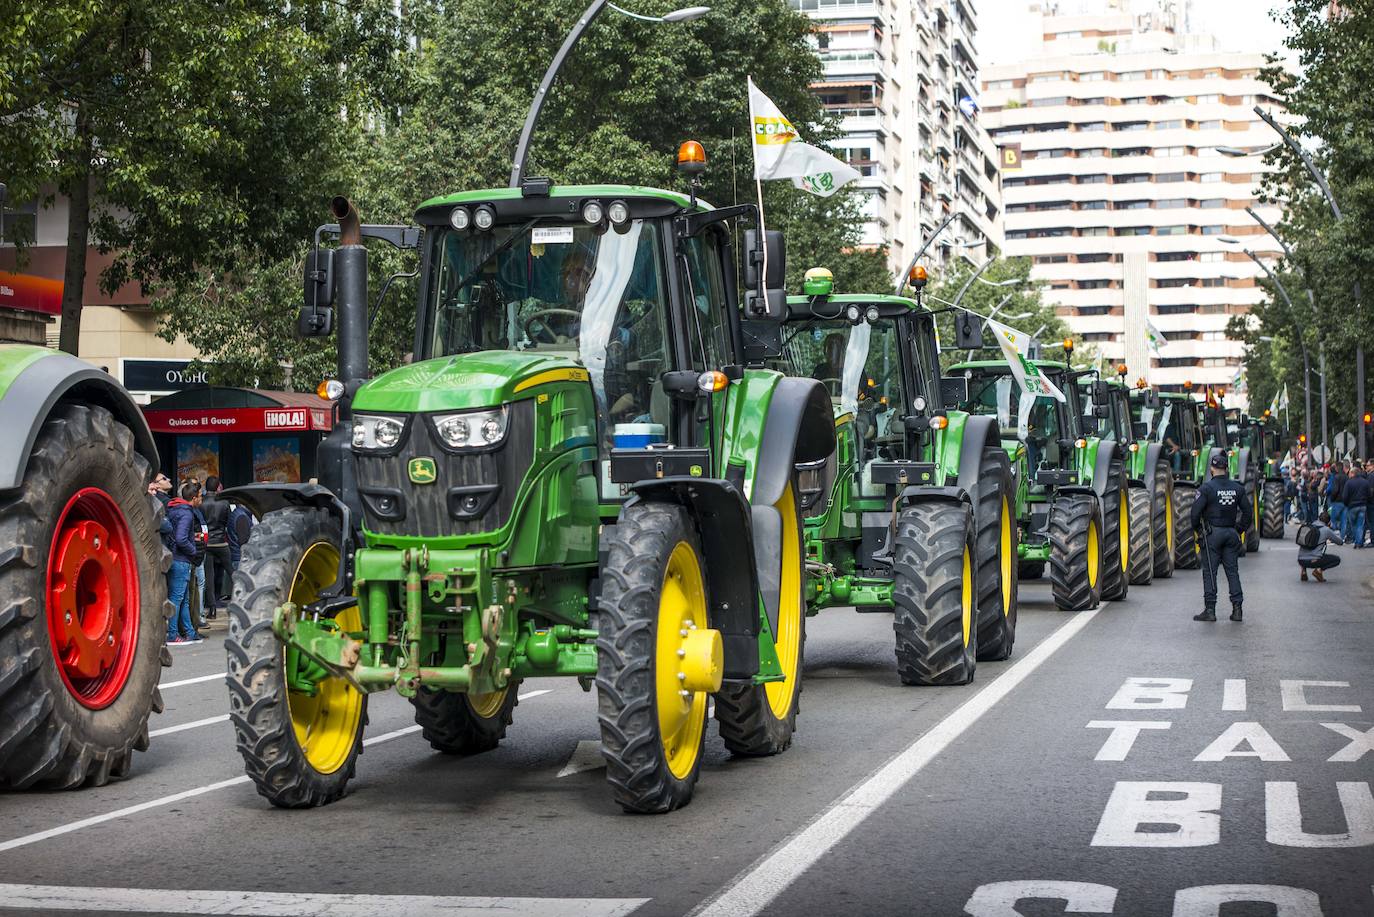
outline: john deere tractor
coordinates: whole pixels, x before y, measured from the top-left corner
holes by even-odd
[[[310,256],[302,331],[327,334],[338,319],[338,425],[320,446],[318,484],[254,486],[232,493],[262,516],[236,575],[227,648],[232,717],[245,767],[261,794],[279,807],[315,806],[338,799],[355,771],[372,692],[394,691],[409,699],[426,738],[440,752],[462,756],[491,749],[507,734],[522,683],[535,678],[573,677],[594,690],[610,794],[626,811],[665,812],[688,803],[700,772],[711,697],[724,746],[740,755],[774,755],[791,745],[801,688],[806,574],[801,524],[809,470],[835,451],[834,418],[824,385],[751,365],[777,349],[785,306],[781,235],[745,233],[745,296],[739,294],[732,230],[740,220],[758,220],[753,205],[714,210],[691,194],[622,185],[559,186],[529,178],[513,187],[466,191],[428,199],[415,213],[419,228],[365,226],[343,198],[319,235],[340,240]],[[414,362],[374,377],[367,371],[367,239],[419,248],[419,277]],[[679,156],[684,167],[702,162],[700,145],[688,143]]]
[[[1150,493],[1151,565],[1150,575],[1154,578],[1170,578],[1175,568],[1177,527],[1174,511],[1174,474],[1163,443],[1165,404],[1159,393],[1149,388],[1144,379],[1139,379],[1129,394],[1130,421],[1133,437],[1133,446],[1129,460],[1129,472],[1134,488],[1138,483]]]
[[[1191,512],[1199,487],[1206,481],[1212,448],[1202,421],[1203,407],[1186,389],[1183,393],[1172,392],[1159,394],[1161,409],[1159,417],[1153,421],[1157,438],[1162,446],[1162,457],[1169,466],[1173,479],[1173,540],[1175,566],[1180,569],[1197,569],[1200,564],[1196,534],[1191,525]]]
[[[955,365],[948,371],[965,379],[969,390],[961,408],[970,414],[995,420],[1001,445],[1011,464],[1016,488],[1017,546],[1021,579],[1040,578],[1048,564],[1055,604],[1063,610],[1082,610],[1098,606],[1107,583],[1124,582],[1117,553],[1108,553],[1101,499],[1089,483],[1085,469],[1093,460],[1086,441],[1075,435],[1082,402],[1064,363],[1033,361],[1032,365],[1065,394],[1066,402],[1043,396],[1023,399],[1014,373],[1006,361],[974,361]]]
[[[1248,451],[1250,473],[1260,484],[1258,490],[1259,508],[1258,525],[1259,537],[1267,539],[1282,538],[1284,533],[1284,483],[1281,470],[1283,430],[1266,409],[1260,417],[1242,416],[1240,442]]]
[[[1127,596],[1131,579],[1132,548],[1147,555],[1150,549],[1132,537],[1133,527],[1140,519],[1132,513],[1127,463],[1131,432],[1125,391],[1100,378],[1095,370],[1074,370],[1065,374],[1079,394],[1078,410],[1074,412],[1075,457],[1080,485],[1089,487],[1100,501],[1103,515],[1104,559],[1102,598],[1119,601]]]
[[[812,613],[832,606],[853,606],[861,612],[893,612],[899,677],[905,684],[961,684],[973,679],[976,659],[1008,659],[1015,639],[1017,590],[1015,482],[993,418],[971,416],[957,408],[967,389],[962,378],[941,378],[934,317],[921,303],[920,280],[914,298],[875,294],[833,294],[829,272],[815,268],[806,276],[805,295],[789,297],[781,364],[792,374],[817,379],[826,387],[834,414],[838,446],[835,459],[816,469],[822,483],[804,510],[808,558],[813,572],[807,609]]]
[[[164,644],[169,611],[164,574],[171,562],[158,535],[163,507],[147,490],[159,460],[152,436],[137,405],[109,375],[76,358],[40,347],[0,344],[0,422],[8,433],[0,442],[0,788],[69,788],[100,784],[130,773],[133,751],[147,749],[149,713],[163,709],[157,686],[162,667],[172,662]]]

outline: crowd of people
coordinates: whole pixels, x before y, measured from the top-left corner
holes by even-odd
[[[168,622],[166,640],[169,645],[185,645],[203,642],[201,632],[228,602],[232,574],[239,564],[242,546],[247,540],[254,520],[245,507],[220,498],[223,484],[217,476],[208,476],[203,483],[193,478],[184,479],[177,487],[165,474],[159,473],[149,485],[149,493],[162,503],[165,511],[161,527],[162,541],[173,557],[168,574],[168,597],[174,611]]]
[[[1295,463],[1284,468],[1285,520],[1312,527],[1316,534],[1305,536],[1299,532],[1299,564],[1302,581],[1308,581],[1310,572],[1317,581],[1324,581],[1323,571],[1339,565],[1341,558],[1328,552],[1328,546],[1346,544],[1356,549],[1374,546],[1374,518],[1370,512],[1374,497],[1374,459],[1363,461],[1357,459],[1332,462],[1317,468],[1305,468]],[[1313,542],[1311,546],[1301,543],[1304,537]]]

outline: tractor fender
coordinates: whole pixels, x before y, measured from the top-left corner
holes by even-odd
[[[1054,492],[1056,496],[1061,495],[1069,495],[1076,494],[1092,496],[1100,500],[1101,495],[1096,491],[1095,486],[1077,485],[1056,487]]]
[[[834,454],[836,443],[832,404],[824,386],[817,379],[781,378],[775,386],[767,412],[750,499],[754,560],[757,582],[767,616],[775,634],[778,626],[781,580],[782,518],[774,505],[780,499],[798,464],[818,461]]]
[[[352,585],[352,570],[354,547],[361,543],[361,539],[353,527],[353,516],[348,506],[327,488],[315,483],[259,483],[222,489],[218,496],[222,499],[242,504],[258,519],[269,513],[288,508],[316,508],[328,510],[339,526],[341,550],[335,585],[323,591],[321,595],[344,595]],[[344,588],[336,590],[332,587],[342,583]]]
[[[1249,457],[1250,451],[1249,447],[1244,447],[1239,450],[1238,460],[1239,478],[1240,483],[1248,483],[1250,479]]]
[[[1146,452],[1144,464],[1144,486],[1152,488],[1157,467],[1163,454],[1163,444],[1152,442],[1146,446]]]
[[[966,419],[960,444],[958,487],[970,495],[978,493],[982,454],[986,445],[990,441],[1000,448],[1000,434],[994,417],[973,415]]]
[[[1104,495],[1109,483],[1111,465],[1116,459],[1117,444],[1113,441],[1103,441],[1099,447],[1095,457],[1093,477],[1091,488],[1092,492],[1100,498]]]
[[[898,503],[903,506],[908,506],[924,502],[936,502],[954,505],[970,506],[972,501],[969,492],[962,487],[952,486],[935,487],[925,486],[910,486],[903,489],[898,496]]]
[[[699,532],[710,597],[710,623],[721,633],[724,652],[724,676],[726,680],[749,679],[758,672],[758,576],[753,553],[739,548],[754,541],[752,518],[749,506],[733,483],[722,479],[675,476],[638,482],[629,487],[632,495],[626,507],[640,500],[668,501],[681,505],[690,513]]]
[[[100,405],[133,432],[136,449],[155,471],[159,466],[159,458],[152,434],[140,409],[125,389],[109,374],[84,361],[65,353],[49,353],[40,357],[19,372],[0,398],[0,428],[11,431],[9,435],[0,439],[0,490],[8,490],[21,486],[28,462],[41,427],[57,405],[68,402]]]

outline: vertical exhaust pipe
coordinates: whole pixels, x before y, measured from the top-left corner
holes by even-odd
[[[368,273],[367,250],[362,243],[361,224],[357,210],[347,198],[339,196],[332,199],[331,210],[340,227],[339,246],[334,255],[335,301],[338,317],[338,371],[346,391],[345,411],[353,393],[361,382],[368,378]]]

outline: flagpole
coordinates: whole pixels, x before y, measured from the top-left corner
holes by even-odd
[[[762,276],[766,287],[768,275],[768,246],[767,241],[761,178],[756,177],[756,181],[759,217],[760,240],[763,251]]]
[[[762,189],[762,181],[758,166],[758,152],[755,146],[757,142],[755,123],[754,98],[755,90],[751,75],[748,75],[747,82],[750,127],[751,157],[754,163],[759,219],[759,240],[763,250],[762,272],[763,286],[766,290],[768,272],[768,249]]]

